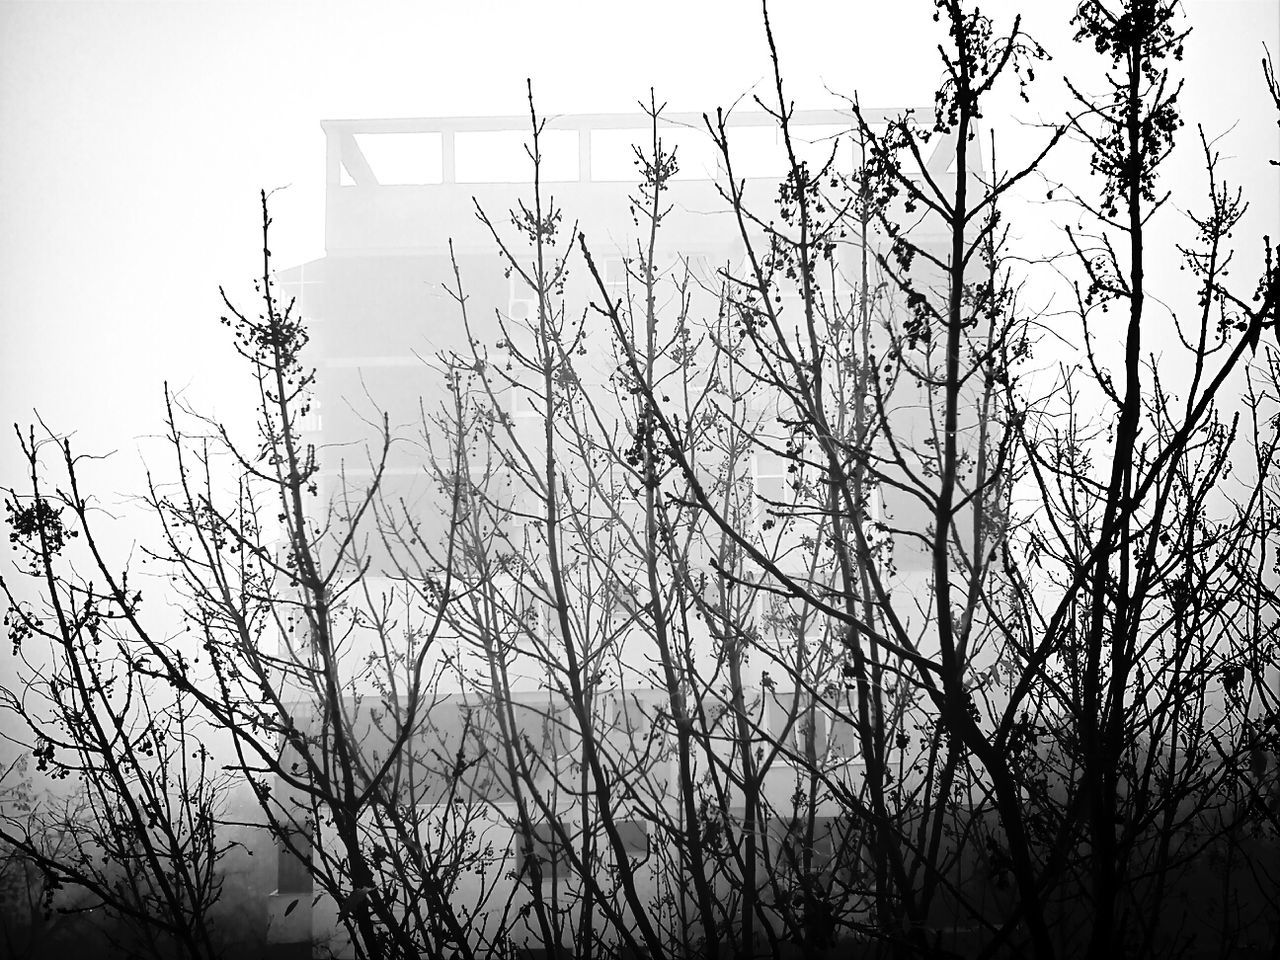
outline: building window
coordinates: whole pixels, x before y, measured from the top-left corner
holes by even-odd
[[[846,886],[854,882],[859,872],[860,847],[848,821],[838,817],[820,816],[813,817],[811,835],[809,818],[803,815],[791,820],[778,819],[771,822],[770,831],[776,842],[776,864],[797,875],[807,874],[823,880],[828,887],[838,884]]]
[[[751,457],[754,524],[762,549],[785,572],[802,577],[809,573],[815,550],[815,538],[818,531],[817,508],[799,484],[800,475],[796,461],[760,448]]]
[[[611,301],[626,300],[629,283],[629,261],[621,256],[611,256],[604,259],[601,270],[601,276]]]
[[[820,763],[840,764],[856,758],[860,754],[856,731],[852,720],[855,707],[851,695],[826,703],[815,702],[813,698],[802,693],[798,696],[794,691],[775,690],[768,697],[767,725],[770,737],[781,745],[782,751],[779,758],[785,763],[804,764],[811,735],[815,758]]]
[[[541,874],[541,882],[545,885],[553,882],[567,872],[569,865],[563,846],[557,836],[554,826],[550,824],[535,824],[532,829],[527,847],[522,832],[517,831],[515,842],[517,853],[517,874],[532,881],[535,861]]]
[[[645,823],[638,820],[615,821],[615,827],[622,842],[623,848],[627,854],[637,857],[646,855],[648,851],[648,835]]]
[[[278,873],[277,892],[283,894],[289,893],[308,894],[313,892],[314,879],[311,870],[312,844],[310,828],[292,830],[289,835],[289,843],[282,841],[278,843]]]
[[[517,273],[513,272],[508,281],[509,286],[506,317],[503,323],[504,347],[509,368],[504,375],[509,379],[510,411],[513,416],[530,417],[538,416],[542,409],[542,378],[538,368],[542,360],[543,349],[538,342],[538,301],[535,293]]]
[[[639,581],[625,576],[611,576],[605,579],[603,586],[603,597],[611,625],[629,624],[637,620],[646,611],[647,601],[642,593],[643,586],[638,585]]]

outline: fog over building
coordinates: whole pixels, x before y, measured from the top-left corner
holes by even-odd
[[[352,492],[356,501],[375,474],[384,413],[393,439],[379,489],[385,501],[405,504],[425,539],[444,540],[447,521],[430,452],[431,416],[447,399],[442,358],[480,356],[501,364],[505,344],[538,309],[479,214],[486,215],[510,244],[512,213],[533,204],[532,119],[528,116],[324,121],[326,153],[325,257],[278,272],[278,290],[308,324],[316,381],[313,402],[298,424],[320,459],[320,504]],[[637,151],[651,153],[655,129],[649,117],[638,113],[540,117],[541,203],[561,208],[563,228],[581,231],[610,298],[625,297],[642,230],[632,205],[641,174]],[[674,151],[680,167],[663,194],[664,217],[655,259],[670,276],[688,270],[692,287],[709,299],[693,309],[713,310],[723,272],[743,269],[743,230],[722,193],[728,172],[701,115],[662,112],[655,127],[665,152]],[[342,946],[336,905],[316,892],[296,853],[280,848],[277,889],[269,898],[269,937],[283,956]],[[762,210],[773,210],[789,159],[775,118],[745,109],[730,114],[726,124],[734,177],[745,181],[745,198]],[[635,641],[622,655],[632,663],[600,693],[602,722],[620,744],[651,730],[667,697],[645,674],[648,649]],[[796,111],[789,122],[798,161],[851,175],[862,161],[853,113],[836,110]],[[433,702],[420,748],[438,757],[451,756],[479,726],[484,691],[456,689]],[[532,731],[548,756],[564,756],[569,745],[553,720],[560,698],[533,669],[510,683],[518,725]],[[757,662],[752,683],[756,721],[785,740],[794,718],[793,690],[773,687]],[[515,436],[535,445],[545,422],[529,387],[502,376],[498,401],[514,423]],[[855,743],[851,725],[809,705],[819,749],[855,775]],[[607,320],[589,307],[602,293],[575,249],[563,300],[605,331]],[[904,536],[895,556],[893,581],[904,594],[928,589],[928,556]],[[783,497],[787,482],[782,458],[757,449],[751,456],[749,488],[763,498]],[[587,387],[604,387],[617,369],[605,332],[574,365]],[[893,525],[925,535],[928,521],[919,506],[889,490],[877,508]],[[836,296],[851,296],[859,274],[859,248],[848,242],[835,255]],[[523,878],[517,831],[500,819],[482,839],[505,851],[506,867]],[[765,780],[770,809],[783,809],[796,785],[794,768],[782,763]],[[953,144],[940,137],[925,165],[936,182],[955,181]],[[844,845],[834,801],[817,824],[829,859]],[[903,403],[892,416],[902,437],[929,429],[912,403]],[[438,771],[427,776],[416,802],[427,808],[443,803],[447,778]],[[393,580],[404,575],[375,541],[368,550],[372,572]],[[501,810],[515,805],[491,776],[470,789]],[[653,839],[643,818],[620,821],[638,851]],[[914,237],[924,247],[942,243],[942,227],[925,221]],[[877,133],[903,109],[863,110]],[[802,318],[803,299],[783,290],[781,313]],[[649,787],[660,797],[671,773],[664,758]],[[978,141],[969,146],[970,176],[982,176]],[[374,753],[387,738],[371,723],[364,732]],[[454,293],[460,277],[466,301],[470,338]],[[664,881],[650,876],[651,894],[660,895]],[[513,878],[514,904],[528,901]],[[749,235],[758,244],[764,231],[752,224]],[[508,248],[518,262],[528,250]],[[757,389],[757,404],[772,402]]]
[[[1090,937],[1096,839],[1111,829],[1077,772],[1091,765],[1103,782],[1111,775],[1079,745],[1099,716],[1043,659],[1018,676],[995,658],[1054,640],[1079,667],[1072,625],[1086,607],[1051,577],[988,594],[974,575],[954,696],[932,701],[939,655],[931,555],[938,403],[927,362],[902,375],[882,424],[908,441],[905,456],[881,447],[868,513],[844,511],[878,530],[857,561],[888,584],[875,614],[911,647],[889,646],[873,695],[860,701],[851,680],[853,620],[810,602],[797,629],[788,610],[825,594],[774,592],[764,563],[739,565],[737,622],[712,637],[709,595],[727,582],[706,536],[679,558],[638,550],[599,579],[569,577],[573,627],[556,621],[542,581],[549,554],[537,490],[525,489],[508,463],[466,478],[490,491],[465,505],[522,576],[502,566],[487,584],[506,651],[500,684],[481,644],[482,618],[431,628],[435,586],[429,552],[446,542],[451,438],[435,417],[447,408],[449,373],[496,389],[491,411],[515,443],[537,452],[546,431],[565,426],[538,404],[541,385],[511,359],[536,350],[538,304],[511,261],[528,263],[532,117],[520,111],[530,76],[540,115],[541,200],[560,209],[556,246],[567,258],[566,282],[555,291],[569,325],[583,324],[575,383],[600,398],[617,474],[627,475],[629,430],[641,406],[618,387],[625,375],[604,301],[635,300],[645,215],[633,207],[645,154],[656,136],[678,153],[655,258],[664,323],[673,315],[683,274],[692,316],[714,320],[721,291],[766,247],[781,181],[790,171],[776,116],[761,110],[776,99],[758,6],[661,1],[642,10],[575,3],[0,3],[0,424],[31,422],[33,406],[57,433],[74,434],[82,466],[103,509],[112,562],[148,545],[151,527],[137,522],[143,469],[172,484],[162,388],[259,454],[252,373],[218,322],[220,285],[251,318],[259,308],[251,290],[260,262],[256,201],[261,187],[271,199],[275,291],[306,322],[316,383],[304,415],[293,421],[321,465],[303,527],[341,522],[377,476],[380,493],[334,585],[369,591],[330,619],[338,625],[341,658],[318,668],[299,609],[330,598],[330,582],[298,586],[290,544],[262,508],[259,542],[273,585],[264,593],[251,575],[227,604],[262,605],[269,643],[225,648],[286,654],[269,665],[282,690],[299,692],[282,710],[241,673],[249,704],[205,741],[236,772],[224,816],[228,840],[251,838],[221,862],[223,916],[243,914],[274,960],[351,956],[346,938],[360,886],[350,863],[367,853],[398,917],[415,909],[415,939],[449,956],[428,899],[438,878],[421,864],[455,854],[466,863],[449,895],[497,960],[550,960],[565,954],[535,926],[535,901],[589,914],[618,900],[619,855],[634,861],[638,894],[679,956],[681,936],[714,945],[749,909],[737,909],[757,896],[755,941],[741,949],[777,952],[783,923],[805,926],[824,910],[844,911],[832,928],[890,951],[916,941],[963,954],[1016,953],[1029,942],[1021,911],[1039,896],[1063,941]],[[1223,956],[1250,938],[1274,936],[1275,877],[1258,880],[1277,847],[1272,830],[1240,832],[1265,780],[1280,804],[1275,741],[1221,734],[1239,705],[1246,729],[1255,717],[1236,631],[1266,663],[1254,684],[1269,698],[1277,688],[1271,526],[1242,565],[1257,560],[1269,614],[1232,617],[1247,577],[1200,623],[1200,703],[1182,699],[1191,685],[1157,679],[1174,662],[1162,649],[1137,676],[1129,723],[1148,698],[1181,719],[1162,728],[1159,716],[1113,746],[1117,757],[1158,757],[1169,732],[1168,769],[1206,759],[1215,771],[1201,795],[1223,832],[1182,816],[1136,765],[1116,764],[1120,789],[1109,800],[1134,823],[1164,816],[1157,840],[1174,838],[1175,877],[1148,931],[1121,905],[1116,943],[1138,935],[1158,957],[1160,945],[1210,945]],[[1231,283],[1247,298],[1280,214],[1277,128],[1258,59],[1280,48],[1280,8],[1274,0],[1187,0],[1177,5],[1194,29],[1170,76],[1187,78],[1177,104],[1184,123],[1158,180],[1173,196],[1148,231],[1142,374],[1176,402],[1205,356],[1179,348],[1171,321],[1196,313],[1195,271],[1183,271],[1199,227],[1187,215],[1205,208],[1205,164],[1199,127],[1222,154],[1219,185],[1240,186],[1250,207],[1235,232]],[[1069,369],[1094,367],[1078,428],[1103,456],[1058,487],[1058,495],[1104,466],[1114,425],[1103,395],[1121,364],[1122,325],[1071,297],[1089,283],[1067,234],[1082,213],[1065,194],[1102,189],[1086,137],[1064,137],[1038,172],[1003,197],[1019,308],[1010,311],[1039,338],[1019,380],[1049,450]],[[862,113],[876,132],[919,100],[914,112],[927,130],[945,71],[936,58],[934,4],[770,4],[788,98],[803,104],[887,104]],[[1002,81],[980,123],[998,131],[999,165],[985,126],[964,153],[971,184],[1035,158],[1051,128],[1075,109],[1065,77],[1106,95],[1102,49],[1079,41],[1067,5],[982,0],[1004,29],[1013,19],[1050,50],[1028,99],[1018,100],[1018,83]],[[778,391],[743,389],[743,410],[778,433],[762,433],[725,484],[743,491],[736,533],[770,542],[793,587],[817,582],[816,518],[779,523],[771,504],[801,500]],[[1085,551],[1093,509],[1042,496],[1024,471],[982,508],[985,526],[967,501],[947,513],[955,530],[951,571],[961,585],[972,565],[967,546],[994,531],[992,558],[1014,516],[1027,529],[1059,522],[1055,503]],[[789,119],[797,160],[845,175],[862,164],[853,112],[799,109]],[[957,743],[977,705],[980,731],[1010,748],[1005,772],[1050,771],[994,816],[990,782]],[[1024,849],[1055,850],[1034,871],[1038,894],[1010,893],[1006,823],[1030,824],[1034,832],[1060,814],[1085,826],[1054,848],[1035,834]],[[328,763],[339,730],[362,760],[397,757],[392,773],[307,794],[292,760]],[[0,813],[11,815],[47,780],[53,798],[79,785],[28,767],[23,739],[0,743]],[[682,925],[705,830],[734,836],[699,875],[722,882],[724,932]],[[735,103],[726,113],[734,176],[763,221],[740,222],[723,194],[729,169],[708,132],[708,117],[682,111]],[[145,612],[154,634],[185,644],[179,633],[191,611],[154,565]],[[657,655],[660,592],[641,571],[692,596],[681,629],[688,649]],[[574,945],[597,957],[642,957],[621,941],[649,921],[626,911]],[[1249,485],[1252,451],[1246,451],[1250,419],[1206,499],[1216,510]],[[857,299],[860,250],[854,241],[836,246],[827,298]],[[388,689],[431,634],[421,713]],[[278,743],[280,769],[233,762],[233,730],[260,731],[269,751]],[[916,181],[955,183],[955,142],[931,140]],[[946,261],[949,237],[936,218],[901,213],[915,243]],[[903,877],[869,868],[866,836],[907,852]],[[808,303],[786,281],[765,284],[798,332]],[[598,668],[556,661],[580,638],[607,637]],[[938,894],[907,934],[884,918],[910,915],[909,895],[918,881]],[[401,628],[400,662],[380,655],[369,613]],[[653,86],[679,108],[659,114],[586,111],[622,109]],[[388,523],[409,531],[426,568],[404,568],[405,551],[382,541]],[[1217,396],[1224,423],[1246,408],[1240,368]],[[598,779],[603,800],[571,781],[586,769],[587,742],[608,762]],[[589,851],[602,885],[576,880],[565,837]],[[25,468],[12,444],[0,448],[0,481],[20,486]],[[893,797],[885,819],[866,808],[873,770]],[[258,464],[223,456],[221,463],[279,494]],[[698,724],[689,769],[677,770],[676,735]],[[0,691],[29,675],[16,655],[0,663]],[[358,811],[358,843],[334,827],[339,807]],[[768,753],[757,797],[743,798],[756,753]],[[1042,540],[1024,536],[1029,568],[1049,569]],[[1264,521],[1277,515],[1259,466],[1257,508]],[[378,865],[424,836],[409,867]],[[738,846],[753,850],[752,883],[740,882]],[[946,301],[920,257],[911,276]],[[906,314],[899,290],[880,305],[899,322]],[[863,581],[843,592],[851,607],[872,594]],[[901,472],[923,463],[921,483],[894,485]],[[736,677],[723,683],[724,662],[746,649]],[[664,688],[663,657],[687,672]],[[960,433],[982,418],[962,399]],[[1161,432],[1143,422],[1138,459]],[[465,556],[456,566],[475,588],[477,565]],[[1166,595],[1137,589],[1159,617]],[[590,689],[576,700],[564,696],[568,676]],[[396,724],[413,717],[408,744],[395,742]],[[966,646],[969,625],[998,640]],[[375,467],[387,422],[386,468]],[[704,804],[692,817],[680,803],[690,796]],[[579,230],[601,283],[575,242]],[[1023,712],[1003,709],[1018,688]]]

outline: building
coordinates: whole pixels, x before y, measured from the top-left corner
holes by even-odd
[[[373,473],[367,448],[377,449],[377,419],[385,412],[393,435],[382,491],[420,521],[423,538],[442,533],[443,515],[433,500],[420,414],[446,399],[438,357],[478,350],[499,358],[511,333],[504,324],[531,318],[537,306],[502,259],[480,210],[509,235],[508,213],[529,202],[532,180],[527,117],[461,119],[327,121],[326,257],[281,273],[280,282],[310,322],[318,375],[317,398],[301,428],[322,451],[322,501]],[[627,282],[626,261],[637,229],[630,203],[637,179],[636,147],[652,141],[653,131],[644,114],[550,117],[541,136],[541,184],[587,239],[607,289],[621,293]],[[739,226],[717,189],[727,173],[707,135],[702,116],[672,114],[656,122],[666,149],[676,147],[680,169],[669,184],[657,259],[681,260],[695,281],[713,285],[718,267],[738,264],[746,253]],[[797,779],[786,754],[815,743],[840,776],[857,776],[849,722],[769,678],[758,663],[751,681],[753,721],[771,742],[790,744],[763,789],[769,809],[783,809]],[[338,905],[316,893],[297,860],[313,840],[301,834],[293,850],[281,849],[278,890],[270,897],[270,936],[282,954],[348,950],[338,935]],[[421,780],[414,804],[442,804],[450,756],[494,737],[498,706],[468,689],[443,692],[432,706],[435,719],[421,738],[421,752],[442,761]],[[529,856],[550,868],[550,888],[556,888],[556,837],[534,828],[536,852],[526,848],[510,825],[518,813],[499,776],[480,763],[465,778],[467,797],[498,812],[480,837],[510,869],[510,891],[488,895],[525,907]],[[772,202],[787,165],[775,122],[766,114],[740,113],[726,122],[736,177],[743,178],[748,197],[762,206]],[[635,669],[595,699],[593,720],[603,718],[602,744],[625,755],[641,731],[658,730],[665,707]],[[501,705],[529,741],[540,740],[550,755],[574,757],[583,746],[554,722],[562,707],[531,671],[511,685]],[[801,160],[847,172],[856,168],[850,116],[836,111],[805,111],[791,120]],[[811,841],[832,877],[851,869],[836,804],[813,811]],[[670,749],[655,750],[644,774],[655,809],[665,809],[676,774]],[[516,429],[535,435],[541,422],[517,378],[498,397]],[[764,496],[787,483],[781,462],[755,453],[748,467],[752,488]],[[619,820],[628,850],[648,853],[658,841],[639,812]],[[580,265],[570,270],[564,297],[585,302],[600,293]],[[924,578],[924,557],[908,549],[895,559],[902,579]],[[582,366],[606,381],[617,367],[607,356],[590,354]],[[882,505],[903,526],[924,529],[906,503]],[[661,896],[663,879],[649,868],[637,876],[647,898]],[[376,572],[394,578],[391,560],[374,545],[368,554]],[[841,246],[839,277],[856,276],[854,250]],[[775,817],[767,828],[787,850],[791,830]],[[942,143],[929,165],[933,177],[947,177]],[[468,326],[452,293],[459,276],[466,296]],[[530,922],[523,948],[545,950]],[[738,816],[736,801],[721,798],[726,816]],[[877,111],[868,118],[880,122],[897,111]],[[363,734],[376,743],[381,734],[369,727]],[[464,885],[457,896],[482,895]],[[837,295],[853,290],[845,279]]]

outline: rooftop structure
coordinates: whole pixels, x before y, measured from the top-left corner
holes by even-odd
[[[368,468],[359,445],[371,438],[370,422],[387,412],[394,432],[418,434],[422,409],[431,410],[442,395],[436,356],[470,349],[457,303],[447,289],[455,284],[454,262],[464,285],[473,337],[487,350],[500,340],[497,318],[527,319],[534,304],[504,264],[493,236],[477,215],[484,210],[500,232],[512,233],[509,213],[532,196],[529,116],[325,121],[327,172],[325,258],[281,272],[281,283],[310,323],[318,375],[317,401],[303,426],[325,447],[321,463],[330,478],[341,468],[350,479]],[[581,230],[608,282],[619,286],[626,276],[622,257],[634,252],[635,230],[630,200],[639,178],[636,149],[649,149],[654,134],[649,117],[639,113],[548,117],[541,136],[543,194],[563,210],[565,224]],[[737,222],[720,192],[728,174],[701,114],[661,114],[656,127],[666,150],[675,149],[680,167],[664,195],[671,208],[659,235],[658,260],[687,259],[698,281],[716,283],[716,269],[738,265],[744,250]],[[745,199],[760,209],[771,208],[788,161],[776,121],[764,112],[733,112],[724,120],[735,179],[746,180]],[[851,174],[858,164],[850,111],[796,111],[790,121],[797,157],[817,167],[831,160],[834,171]],[[421,447],[408,442],[393,450],[384,488],[414,498],[413,479],[421,474]],[[571,264],[567,297],[584,309],[595,293],[584,268]],[[941,138],[926,165],[929,176],[942,184],[950,175],[946,145]],[[903,110],[865,110],[874,130]],[[838,251],[849,263],[844,276],[855,276],[852,247]],[[511,390],[506,402],[519,414],[520,395]]]

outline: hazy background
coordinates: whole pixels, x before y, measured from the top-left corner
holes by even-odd
[[[36,408],[57,431],[76,431],[81,449],[119,452],[111,468],[114,486],[137,481],[138,438],[161,427],[163,380],[183,389],[202,407],[233,420],[244,414],[236,363],[219,316],[218,285],[247,304],[257,265],[258,189],[288,186],[274,199],[274,262],[281,268],[323,255],[324,118],[514,114],[524,110],[524,78],[531,77],[543,113],[627,111],[654,85],[673,110],[715,110],[752,91],[769,94],[767,54],[758,3],[688,0],[635,3],[569,2],[363,3],[89,2],[0,2],[0,442],[0,484],[13,484],[17,462],[8,424],[29,421]],[[939,72],[934,47],[939,37],[928,0],[778,0],[772,10],[791,95],[800,107],[840,106],[828,88],[876,107],[928,103]],[[1189,50],[1185,115],[1217,133],[1245,120],[1227,146],[1255,200],[1254,219],[1275,234],[1280,226],[1280,174],[1264,160],[1280,153],[1258,66],[1263,41],[1280,52],[1280,5],[1274,0],[1201,0],[1186,5],[1197,30]],[[1083,62],[1066,25],[1074,3],[1061,0],[1021,4],[1001,0],[982,7],[1001,18],[1025,6],[1029,28],[1059,59],[1038,72],[1050,80],[1036,108],[1053,117],[1055,77]],[[1195,155],[1185,153],[1185,170],[1195,171]]]

